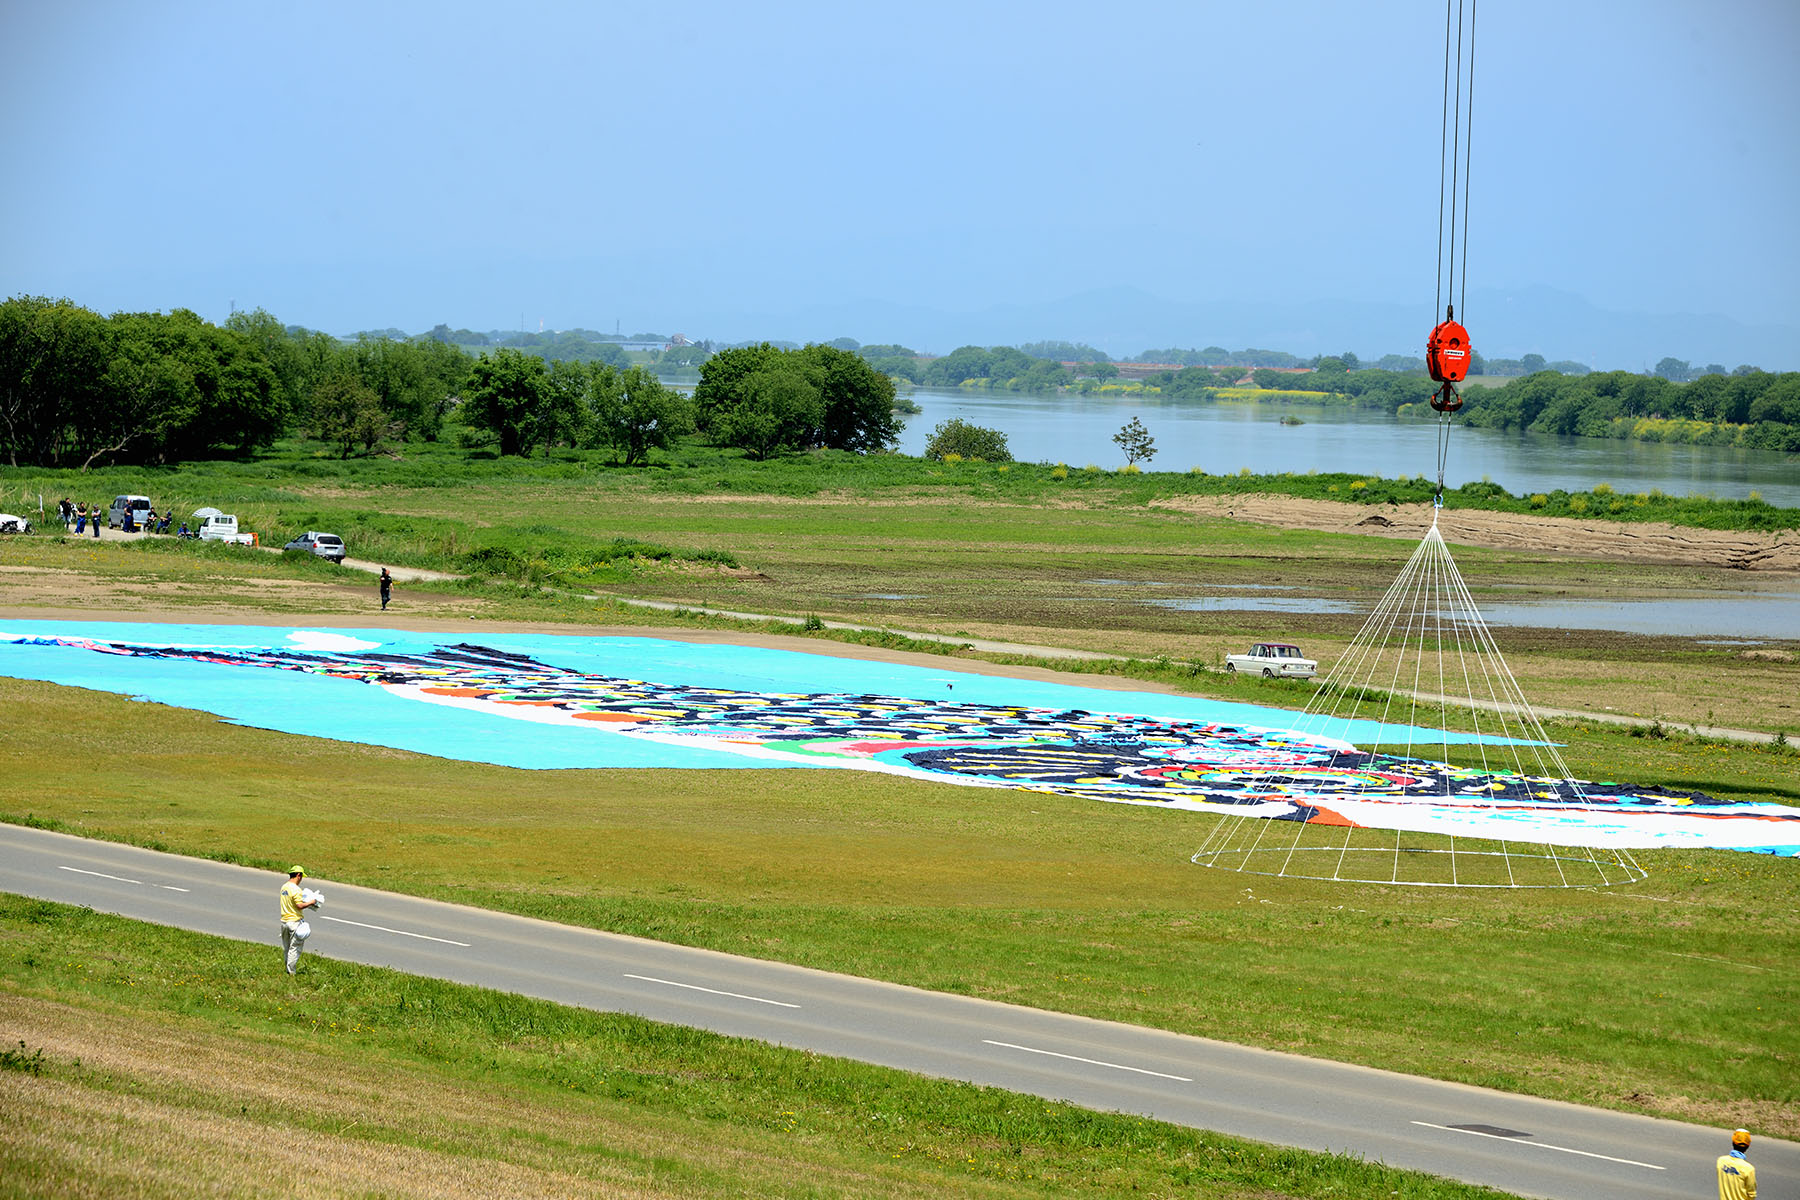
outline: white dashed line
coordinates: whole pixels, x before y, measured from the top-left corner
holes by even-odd
[[[669,986],[788,1008],[799,1009],[800,1005],[761,997],[720,990],[686,983],[628,973],[623,973],[624,977]]]
[[[1072,1061],[1182,1082],[1194,1082],[1191,1078],[1067,1054],[988,1039],[983,1039],[985,1044],[1036,1054],[1060,1058]]]
[[[117,876],[101,872],[73,867],[59,864],[58,869],[107,879],[130,884],[142,886],[142,881]]]
[[[335,917],[321,915],[316,919],[330,921],[382,932],[466,948],[470,947],[470,943],[376,925]]]
[[[1662,1171],[1665,1167],[1652,1164],[1525,1139],[1490,1134],[1476,1130],[1458,1129],[1448,1126],[1415,1120],[1410,1123],[1414,1125],[1509,1142],[1516,1144],[1533,1146],[1648,1169]]]

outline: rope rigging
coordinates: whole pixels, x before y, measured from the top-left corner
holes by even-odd
[[[1472,135],[1476,0],[1446,0],[1445,52],[1440,159],[1438,251],[1434,313],[1441,308],[1444,316],[1428,335],[1426,361],[1431,378],[1440,385],[1429,403],[1439,415],[1435,506],[1441,509],[1450,422],[1465,402],[1456,385],[1465,379],[1474,357],[1467,329],[1455,319],[1458,306],[1466,309],[1466,285],[1469,201],[1469,160]]]

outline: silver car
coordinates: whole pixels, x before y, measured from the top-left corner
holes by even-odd
[[[284,551],[304,551],[338,564],[342,564],[346,553],[344,545],[340,537],[334,534],[312,531],[308,531],[285,545]]]

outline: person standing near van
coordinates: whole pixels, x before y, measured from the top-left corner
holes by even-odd
[[[383,567],[379,577],[379,593],[382,612],[385,611],[389,604],[391,596],[392,578],[387,568]]]
[[[294,976],[305,939],[310,936],[310,927],[304,918],[304,910],[317,904],[303,895],[302,881],[306,873],[300,865],[293,865],[279,893],[279,903],[281,935],[287,973]]]
[[[99,539],[101,535],[100,531],[101,519],[101,510],[97,503],[92,507],[91,527],[94,539]]]
[[[84,534],[87,520],[87,507],[85,501],[77,505],[74,529],[74,533],[78,536]]]

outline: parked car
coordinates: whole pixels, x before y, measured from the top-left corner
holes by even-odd
[[[1305,658],[1297,646],[1283,643],[1261,643],[1253,645],[1248,654],[1227,655],[1225,667],[1228,674],[1240,671],[1259,672],[1264,678],[1313,678],[1318,667],[1316,661]]]
[[[312,531],[308,531],[285,545],[284,551],[294,550],[307,552],[335,563],[342,563],[346,553],[344,545],[340,537],[334,534]]]
[[[120,495],[114,499],[108,513],[108,528],[123,528],[127,511],[132,514],[131,519],[134,527],[141,529],[146,516],[152,507],[149,497],[138,495]]]

